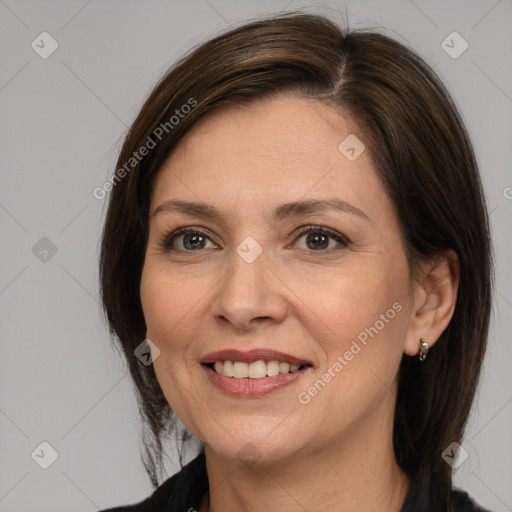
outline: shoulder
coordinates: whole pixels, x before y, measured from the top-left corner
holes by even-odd
[[[401,512],[492,512],[480,506],[464,491],[460,489],[452,489],[444,493],[440,485],[436,485],[431,482],[417,480],[410,488],[409,493],[403,506]]]
[[[450,501],[452,508],[453,512],[490,512],[490,511],[481,507],[469,496],[467,492],[460,490],[456,489],[451,492]]]
[[[99,512],[171,512],[176,510],[181,512],[190,510],[198,509],[202,498],[208,489],[208,484],[204,454],[205,453],[201,453],[180,471],[165,481],[153,492],[151,496],[140,502],[135,504],[106,509]]]

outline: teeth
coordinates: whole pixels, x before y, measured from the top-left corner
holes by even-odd
[[[267,377],[272,377],[281,374],[286,374],[296,372],[302,366],[297,364],[290,364],[285,362],[273,361],[266,362],[262,360],[250,363],[227,361],[215,361],[213,368],[219,374],[228,377],[257,379]]]
[[[260,378],[262,378],[266,376],[267,370],[265,362],[261,360],[249,364],[249,377],[253,379]]]
[[[281,363],[279,366],[279,371],[282,375],[283,374],[289,373],[290,365],[287,363]]]
[[[244,362],[235,362],[234,365],[234,377],[237,378],[247,378],[249,375],[249,364]]]
[[[267,370],[266,375],[269,376],[274,376],[279,375],[279,362],[275,361],[269,361],[267,364]]]
[[[224,361],[222,374],[220,371],[216,373],[220,373],[227,377],[234,377],[234,363],[231,361]]]

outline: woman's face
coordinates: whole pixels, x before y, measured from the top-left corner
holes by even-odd
[[[167,401],[186,427],[212,450],[228,458],[275,461],[299,454],[315,453],[376,429],[388,437],[396,395],[396,377],[410,325],[412,290],[398,223],[391,203],[374,170],[370,155],[361,144],[366,140],[355,124],[319,103],[290,96],[282,96],[244,106],[227,106],[204,119],[179,145],[157,175],[151,199],[150,231],[141,284],[141,299],[147,327],[147,337],[161,350],[153,365]],[[177,229],[186,227],[187,231],[172,236]]]

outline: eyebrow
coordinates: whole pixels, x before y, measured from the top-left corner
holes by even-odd
[[[274,222],[289,217],[305,215],[329,210],[333,210],[353,214],[369,221],[368,217],[364,212],[352,205],[344,201],[337,198],[327,198],[323,199],[314,199],[290,202],[282,204],[276,207],[269,219]],[[197,216],[225,221],[226,217],[220,210],[213,206],[200,202],[195,202],[173,199],[165,201],[155,208],[151,215],[151,219],[162,212],[171,212],[180,213],[189,216]]]

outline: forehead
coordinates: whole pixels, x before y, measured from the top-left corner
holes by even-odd
[[[179,149],[198,159],[232,160],[235,158],[243,163],[250,163],[250,167],[255,167],[260,161],[266,164],[277,161],[286,169],[288,161],[292,164],[303,163],[307,165],[324,163],[327,155],[339,156],[338,146],[342,139],[353,132],[363,137],[355,123],[350,119],[344,117],[317,101],[289,95],[281,95],[272,98],[259,100],[241,105],[228,105],[220,108],[198,123],[181,143]],[[258,157],[257,162],[252,159]]]
[[[339,146],[349,137],[357,137],[363,145],[365,138],[357,123],[315,100],[284,95],[240,105],[227,105],[213,112],[196,125],[180,143],[161,168],[155,181],[152,198],[152,204],[175,197],[211,203],[270,203],[296,200],[309,196],[343,195],[343,200],[361,204],[362,195],[382,194],[382,189],[374,171],[370,154],[365,149],[356,160],[349,160]]]

